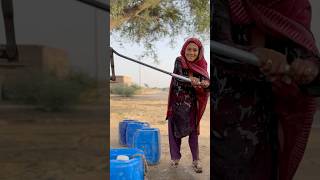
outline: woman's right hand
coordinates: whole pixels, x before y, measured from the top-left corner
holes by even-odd
[[[279,80],[284,80],[284,77],[287,77],[286,81],[288,81],[288,77],[287,75],[290,69],[290,67],[287,62],[286,57],[286,56],[281,53],[278,52],[271,49],[263,48],[256,48],[252,51],[259,59],[259,66],[260,70],[271,82]]]

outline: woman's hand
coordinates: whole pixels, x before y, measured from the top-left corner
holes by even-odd
[[[271,81],[283,80],[285,76],[289,73],[290,67],[287,62],[286,60],[286,56],[281,53],[278,52],[270,49],[264,48],[257,48],[253,50],[253,52],[259,59],[259,67],[261,72]]]
[[[297,59],[293,61],[292,65],[291,63],[290,74],[294,81],[298,84],[308,84],[315,80],[319,73],[319,67],[315,62],[307,60]]]
[[[191,77],[193,76],[189,77],[191,81],[192,86],[195,88],[205,88],[209,87],[210,83],[209,80],[204,80],[200,81],[200,79],[195,77]]]
[[[208,88],[210,84],[209,80],[202,80],[201,83],[201,87],[204,88]]]
[[[200,78],[197,78],[192,76],[190,77],[189,77],[191,81],[192,86],[196,88],[201,85],[201,83],[199,79]]]

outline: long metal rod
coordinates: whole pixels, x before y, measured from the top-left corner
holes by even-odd
[[[161,72],[167,74],[171,76],[187,82],[191,82],[191,80],[190,79],[180,75],[169,72],[152,66],[139,61],[126,56],[119,53],[113,49],[111,47],[112,52],[121,57],[131,61],[145,66]]]
[[[110,5],[108,4],[103,3],[96,0],[76,0],[83,3],[94,7],[102,10],[108,12],[110,12]]]
[[[231,58],[235,59],[234,60],[249,64],[257,66],[259,66],[259,61],[257,57],[257,56],[252,53],[239,49],[214,41],[210,41],[210,47],[212,52],[219,55]]]
[[[111,78],[110,79],[110,80],[115,81],[116,79],[115,73],[114,62],[114,57],[112,52],[111,50],[110,59],[110,63],[112,74]]]

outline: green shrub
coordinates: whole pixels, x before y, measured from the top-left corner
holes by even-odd
[[[69,108],[79,102],[79,98],[83,92],[84,92],[89,88],[93,88],[93,82],[89,78],[82,74],[72,74],[69,78],[65,79],[60,79],[53,75],[53,74],[41,72],[32,72],[17,77],[6,82],[3,89],[3,99],[17,103],[34,105],[38,109],[45,111],[61,111]]]
[[[139,85],[135,84],[134,84],[129,87],[131,87],[137,91],[141,90],[142,89]]]
[[[115,84],[117,85],[112,85],[110,89],[111,94],[116,94],[121,96],[130,97],[137,93],[137,91],[141,89],[141,87],[137,85],[131,85],[131,86],[120,84]]]
[[[73,82],[78,84],[82,90],[94,89],[97,88],[97,81],[94,79],[90,77],[86,74],[79,72],[75,72],[71,74],[68,78],[68,80],[69,80]]]

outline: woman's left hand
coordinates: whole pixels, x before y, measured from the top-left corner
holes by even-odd
[[[210,82],[208,80],[204,80],[200,81],[200,79],[195,77],[190,77],[192,86],[195,88],[207,88],[210,84]]]
[[[202,80],[201,82],[201,86],[202,88],[206,88],[209,87],[210,83],[208,80]]]
[[[317,64],[315,62],[307,60],[295,59],[291,65],[290,72],[290,74],[294,81],[298,84],[308,84],[315,80],[319,73],[319,68]]]

